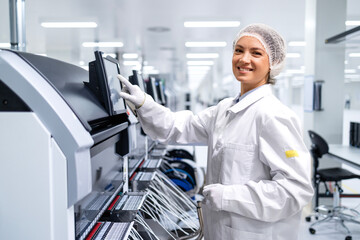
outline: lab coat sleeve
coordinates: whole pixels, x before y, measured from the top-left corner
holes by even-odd
[[[233,212],[254,219],[269,222],[275,222],[291,216],[301,211],[304,206],[309,203],[313,195],[313,190],[311,182],[311,157],[306,147],[303,142],[300,127],[296,118],[286,118],[274,117],[266,121],[259,135],[259,159],[270,168],[270,174],[272,179],[268,180],[254,181],[250,181],[243,185],[229,185],[224,187],[222,202],[222,209],[226,211]]]
[[[145,102],[137,111],[139,120],[145,133],[153,139],[163,143],[182,144],[207,144],[208,138],[208,130],[211,123],[212,115],[214,111],[214,107],[211,107],[203,111],[197,115],[195,115],[190,111],[185,111],[173,112],[169,109],[155,102],[150,95],[147,95]]]

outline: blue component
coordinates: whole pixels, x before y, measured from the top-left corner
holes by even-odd
[[[181,172],[185,174],[189,177],[192,183],[192,185],[195,185],[195,181],[194,180],[189,173],[181,169],[179,169],[175,168],[176,171]],[[165,171],[165,173],[169,173],[174,171],[174,169],[169,169]]]
[[[194,188],[187,180],[183,179],[184,180],[176,179],[171,179],[175,184],[186,191],[192,190]]]

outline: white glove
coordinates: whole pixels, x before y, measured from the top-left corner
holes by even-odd
[[[204,186],[203,193],[203,194],[205,198],[203,202],[207,205],[208,205],[216,211],[218,211],[222,210],[222,203],[223,193],[225,186],[221,184],[209,184],[211,185]]]
[[[136,108],[140,108],[144,103],[145,102],[146,94],[136,85],[132,85],[126,78],[121,75],[117,75],[118,78],[122,84],[123,88],[121,89],[123,90],[120,94],[121,97],[135,105]]]

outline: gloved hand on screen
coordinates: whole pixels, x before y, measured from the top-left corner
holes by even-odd
[[[122,84],[123,88],[123,90],[120,94],[121,97],[130,102],[134,104],[136,108],[140,108],[144,103],[145,101],[146,95],[137,85],[133,85],[129,82],[130,81],[121,75],[118,75],[118,78]]]
[[[216,211],[218,211],[222,210],[222,203],[223,193],[225,186],[221,184],[209,184],[211,185],[204,186],[203,193],[203,194],[205,198],[203,202],[211,207]]]

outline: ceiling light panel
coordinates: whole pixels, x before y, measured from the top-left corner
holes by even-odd
[[[218,58],[219,56],[219,54],[217,53],[189,53],[185,55],[187,56],[186,57],[190,59],[205,58]]]
[[[344,76],[346,77],[344,78],[351,78],[349,79],[359,78],[360,76],[360,75],[353,74],[349,74]]]
[[[123,47],[123,43],[121,42],[85,42],[81,45],[84,47]]]
[[[291,74],[303,74],[304,72],[304,70],[302,69],[290,69],[286,70],[286,73]]]
[[[125,53],[121,56],[125,59],[137,59],[138,58],[138,54],[136,53]]]
[[[240,22],[238,21],[188,21],[184,22],[184,27],[195,28],[201,28],[218,27],[236,27],[240,26]]]
[[[300,58],[301,56],[301,54],[299,53],[287,53],[286,56],[288,58]]]
[[[155,69],[150,69],[152,70],[147,70],[145,71],[144,69],[144,74],[158,74],[161,72],[159,70]]]
[[[156,69],[153,67],[155,66],[151,66],[147,65],[149,66],[144,66],[143,69],[144,71],[148,71]]]
[[[188,60],[187,65],[194,66],[210,66],[214,64],[214,61],[189,61]]]
[[[290,41],[288,44],[288,46],[306,46],[306,42],[304,41]]]
[[[141,64],[137,61],[123,61],[123,65],[128,66],[133,66]]]
[[[360,21],[347,21],[345,22],[346,26],[356,26],[360,25]]]
[[[95,28],[97,27],[97,23],[93,22],[42,22],[41,25],[42,27],[47,28]]]
[[[344,69],[344,73],[349,73],[347,74],[351,73],[349,74],[353,73],[356,73],[356,69]]]
[[[360,57],[360,53],[349,53],[349,57]]]
[[[0,47],[3,48],[10,48],[11,47],[10,43],[0,43]]]
[[[220,42],[186,42],[185,45],[187,47],[225,47],[227,45],[226,42],[222,41]]]
[[[206,70],[210,70],[211,68],[211,66],[188,66],[188,70],[201,70],[205,71]]]

